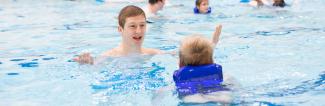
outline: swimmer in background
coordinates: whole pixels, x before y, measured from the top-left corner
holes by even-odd
[[[195,8],[193,10],[195,14],[207,14],[211,13],[211,7],[209,7],[209,0],[196,0],[195,4]]]
[[[253,0],[248,3],[252,6],[258,7],[266,5],[268,6],[281,7],[285,7],[287,5],[284,0]]]
[[[118,32],[120,33],[122,40],[120,44],[116,47],[103,53],[100,57],[115,57],[133,55],[150,55],[162,53],[163,52],[157,49],[147,48],[142,47],[143,41],[144,41],[147,23],[146,22],[146,15],[142,9],[136,6],[130,5],[125,7],[120,11],[118,18],[118,24],[119,24],[118,28]],[[94,59],[90,54],[91,53],[84,53],[73,59],[75,61],[81,64],[94,64],[95,60]]]
[[[145,7],[143,9],[147,17],[147,18],[156,17],[159,11],[162,10],[165,4],[165,0],[148,0],[148,5]]]

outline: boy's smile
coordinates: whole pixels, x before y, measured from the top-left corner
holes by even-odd
[[[142,43],[144,39],[144,37],[146,30],[146,21],[144,16],[143,15],[139,15],[137,16],[126,18],[126,21],[124,27],[125,28],[119,27],[119,31],[123,34],[122,35],[123,42],[129,45],[132,45],[141,46]]]

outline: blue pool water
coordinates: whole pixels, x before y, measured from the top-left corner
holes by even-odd
[[[167,54],[148,56],[109,58],[97,65],[79,65],[70,59],[84,52],[90,52],[95,56],[118,45],[121,39],[117,30],[117,16],[120,9],[129,4],[137,5],[141,7],[145,6],[145,2],[138,0],[131,1],[127,0],[106,0],[109,2],[102,2],[102,0],[77,0],[73,1],[63,0],[51,0],[44,2],[44,0],[1,0],[0,5],[0,106],[33,105],[48,105],[52,106],[63,105],[99,105],[144,106],[148,105],[159,106],[190,105],[215,105],[215,103],[199,104],[182,104],[172,89],[162,95],[157,95],[157,91],[162,88],[174,85],[172,78],[173,71],[178,68],[177,56]],[[240,89],[234,92],[234,98],[232,105],[264,105],[268,106],[289,105],[325,105],[323,98],[325,98],[325,14],[325,0],[301,0],[296,4],[292,4],[293,0],[286,0],[292,6],[281,9],[263,8],[254,8],[238,2],[241,0],[211,0],[212,15],[196,15],[192,14],[193,1],[187,0],[169,0],[170,4],[165,7],[158,19],[151,19],[155,22],[148,25],[148,29],[145,40],[144,46],[165,51],[177,51],[182,38],[189,35],[198,33],[210,37],[216,24],[223,24],[223,29],[220,41],[215,50],[214,57],[215,61],[223,66],[224,72],[236,78],[241,85]]]

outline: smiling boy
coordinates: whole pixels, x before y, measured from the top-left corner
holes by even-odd
[[[160,50],[147,48],[143,48],[142,45],[144,40],[146,29],[146,17],[144,12],[141,8],[134,6],[128,6],[124,8],[123,8],[120,13],[118,17],[119,23],[118,30],[122,38],[122,40],[121,44],[117,47],[104,53],[103,55],[106,56],[123,56],[133,54],[156,54],[161,52]]]
[[[162,53],[163,52],[157,49],[146,48],[142,47],[143,42],[145,37],[146,27],[146,16],[143,10],[136,6],[131,5],[124,7],[120,12],[118,18],[118,22],[119,26],[118,27],[118,31],[121,35],[122,39],[121,43],[116,47],[103,53],[102,55],[106,57],[111,56],[109,57],[114,57],[132,55],[136,54],[141,55],[149,55]],[[82,64],[93,64],[94,60],[89,53],[86,53],[82,54],[73,60]]]

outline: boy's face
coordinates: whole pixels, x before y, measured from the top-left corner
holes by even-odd
[[[162,10],[164,6],[165,2],[165,0],[163,0],[158,2],[157,1],[156,7],[157,5],[158,10]]]
[[[200,13],[207,13],[209,8],[209,1],[207,0],[203,0],[199,6],[200,7],[196,7],[198,8]]]
[[[139,16],[130,17],[126,18],[124,27],[123,29],[120,25],[118,28],[119,32],[121,33],[123,42],[128,45],[142,46],[141,45],[144,39],[144,37],[146,30],[146,23],[145,16],[143,15],[137,15]]]

